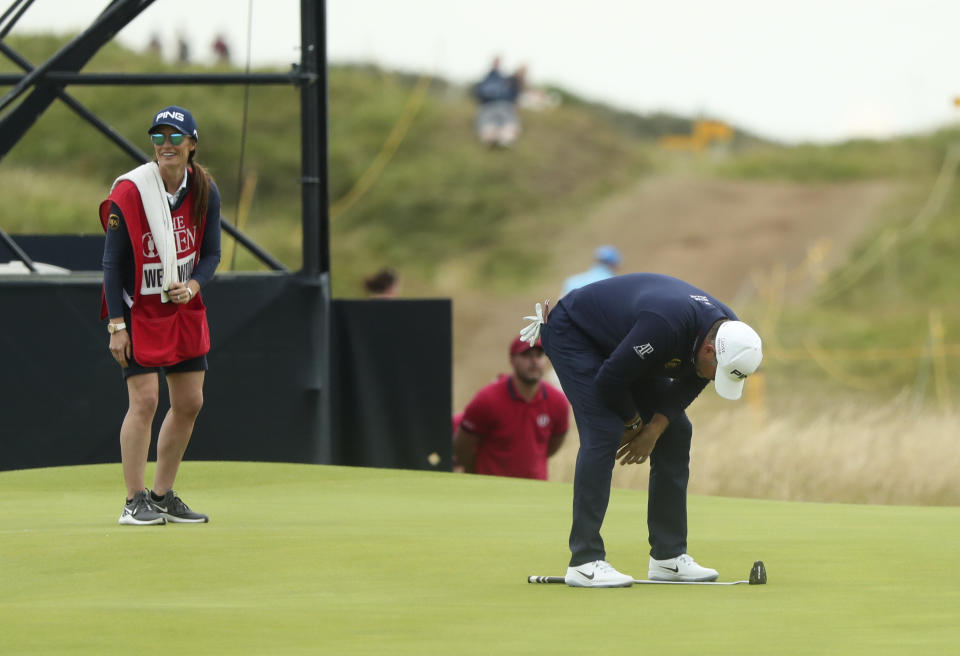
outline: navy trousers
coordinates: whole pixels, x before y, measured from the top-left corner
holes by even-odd
[[[600,531],[609,501],[612,473],[623,428],[623,420],[604,405],[596,392],[593,381],[606,356],[597,351],[588,336],[571,323],[561,301],[551,312],[541,331],[542,342],[561,383],[562,388],[573,408],[580,439],[574,482],[573,520],[569,541],[572,566],[607,558]],[[651,454],[647,521],[651,556],[658,559],[670,558],[686,553],[687,525],[686,497],[689,474],[689,457],[692,429],[689,419],[684,414],[673,418]],[[645,421],[653,415],[649,397],[642,381],[631,391]]]

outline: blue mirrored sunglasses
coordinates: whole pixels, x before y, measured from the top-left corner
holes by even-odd
[[[169,140],[172,145],[177,146],[181,145],[185,137],[185,135],[181,133],[171,133],[169,136]],[[153,144],[159,146],[163,145],[166,140],[166,135],[159,133],[151,133],[150,137]]]

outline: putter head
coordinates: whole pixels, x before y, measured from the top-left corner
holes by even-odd
[[[749,585],[766,584],[767,582],[767,576],[765,567],[763,562],[758,560],[754,563],[749,576]]]

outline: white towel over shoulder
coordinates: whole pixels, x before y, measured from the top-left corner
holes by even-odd
[[[148,162],[118,177],[112,185],[111,192],[121,180],[130,180],[135,184],[140,194],[146,216],[161,262],[163,273],[163,284],[161,294],[161,302],[170,302],[167,292],[172,282],[179,282],[177,263],[177,253],[171,214],[165,191],[165,187],[156,162]]]

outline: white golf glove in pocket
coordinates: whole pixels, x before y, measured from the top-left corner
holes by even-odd
[[[524,319],[532,322],[520,331],[521,339],[533,347],[539,338],[541,326],[545,323],[543,306],[538,302],[535,306],[535,315],[529,316],[525,316]],[[547,300],[545,304],[550,303]]]

